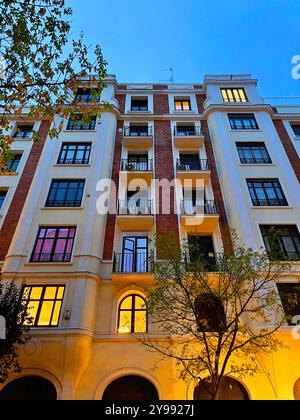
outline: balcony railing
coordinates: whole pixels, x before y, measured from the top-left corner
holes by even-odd
[[[286,199],[285,198],[281,199],[271,199],[265,198],[267,199],[252,199],[253,205],[259,207],[269,207],[284,206],[288,206],[288,203]]]
[[[202,136],[203,134],[203,133],[200,127],[182,128],[175,127],[174,130],[174,136],[179,136],[183,137],[192,136]]]
[[[221,270],[221,263],[224,257],[224,253],[217,253],[213,252],[209,253],[198,253],[196,249],[190,255],[186,255],[185,257],[186,271],[193,271],[199,269],[199,265],[203,271],[212,272],[216,272]]]
[[[141,252],[137,251],[136,253],[132,252],[115,253],[113,261],[113,273],[145,273],[149,272],[149,260],[147,252]]]
[[[124,137],[151,137],[152,135],[152,127],[147,127],[128,127],[124,128]]]
[[[207,160],[206,159],[202,159],[196,160],[195,161],[188,164],[183,163],[180,159],[177,159],[177,163],[176,168],[177,166],[177,171],[209,171],[209,165]]]
[[[124,171],[133,171],[140,172],[153,171],[153,161],[152,159],[141,161],[142,160],[127,159],[123,159],[121,165],[121,170]]]
[[[100,95],[95,96],[87,93],[88,94],[77,94],[75,98],[76,101],[84,103],[97,102],[101,101],[100,100]]]
[[[182,200],[181,205],[181,213],[184,215],[202,215],[200,214],[209,215],[218,215],[218,210],[216,204],[214,200],[203,200],[205,201],[198,200],[195,202],[192,200]]]
[[[39,262],[42,263],[55,262],[53,263],[66,262],[70,262],[71,258],[71,253],[35,253],[37,254],[33,254],[30,261],[35,263]]]
[[[124,200],[119,200],[118,203],[118,215],[133,215],[137,216],[144,215],[151,215],[153,214],[152,209],[152,200],[150,200],[135,198],[136,199]]]
[[[271,164],[272,162],[270,158],[241,158],[240,160],[242,164]]]
[[[89,159],[59,159],[58,162],[59,165],[88,165],[89,163]]]
[[[289,261],[291,262],[296,261],[300,261],[300,250],[292,252],[293,251],[279,250],[273,250],[275,251],[270,251],[268,252],[268,256],[271,261]]]
[[[80,207],[81,205],[81,200],[47,200],[46,203],[46,207]]]

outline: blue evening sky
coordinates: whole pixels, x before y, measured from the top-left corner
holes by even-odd
[[[300,97],[300,80],[295,80],[291,77],[292,57],[300,54],[300,0],[113,0],[109,1],[97,0],[69,0],[68,3],[73,7],[74,13],[72,20],[74,33],[83,30],[87,44],[100,43],[105,57],[109,64],[108,71],[117,75],[118,82],[160,82],[169,78],[169,73],[160,70],[173,67],[175,71],[175,82],[202,82],[205,74],[214,73],[250,73],[260,81],[259,91],[263,96]]]

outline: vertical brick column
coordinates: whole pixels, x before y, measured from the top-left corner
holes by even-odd
[[[154,115],[159,115],[168,114],[169,112],[169,106],[168,95],[161,94],[157,94],[153,96]],[[171,143],[171,139],[170,137],[170,141]]]
[[[119,180],[120,168],[122,148],[123,132],[124,121],[118,121],[117,128],[114,153],[112,172],[112,180],[116,186],[116,200],[118,196]],[[113,256],[113,251],[115,231],[116,219],[116,214],[107,214],[106,226],[104,242],[103,255],[103,260],[111,260]],[[111,197],[110,200],[114,200],[114,197]]]
[[[279,136],[283,146],[292,166],[298,180],[300,183],[300,159],[294,146],[286,129],[282,120],[273,120],[273,122]]]
[[[204,94],[197,94],[196,97],[196,99],[198,110],[199,113],[202,114],[204,110],[204,103],[206,99],[206,95]]]
[[[170,121],[155,121],[154,125],[155,129],[154,131],[155,135],[154,139],[155,143],[155,176],[157,180],[167,179],[170,182],[174,180],[174,173],[172,143]],[[178,223],[178,217],[174,210],[175,198],[175,192],[173,188],[170,194],[170,214],[163,214],[162,209],[162,190],[159,191],[159,209],[157,209],[156,224],[156,233],[159,235],[164,235],[170,232],[174,232],[175,239],[179,240]]]
[[[216,164],[212,143],[208,128],[207,121],[201,121],[204,137],[205,135],[205,144],[207,156],[211,172],[211,180],[214,196],[220,216],[219,224],[220,226],[221,235],[225,253],[233,253],[233,246],[232,242],[230,229],[225,207],[224,201],[223,197]]]
[[[3,261],[8,252],[12,240],[28,194],[43,148],[46,140],[50,125],[49,121],[42,121],[39,131],[41,142],[33,144],[28,158],[16,190],[9,209],[0,232],[0,261]]]

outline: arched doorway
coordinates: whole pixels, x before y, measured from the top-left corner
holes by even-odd
[[[105,390],[103,395],[102,400],[148,400],[150,401],[155,400],[159,400],[158,392],[153,384],[149,381],[143,377],[131,375],[132,376],[124,376],[117,379],[110,383]]]
[[[295,382],[294,389],[294,399],[296,400],[300,400],[300,378]]]
[[[219,400],[249,400],[249,395],[245,388],[241,383],[234,379],[229,377],[224,377],[222,383],[220,391]],[[205,385],[202,383],[195,387],[194,392],[194,400],[210,400],[211,396],[208,390],[209,390],[211,386],[210,382],[206,381]]]
[[[0,400],[27,400],[31,401],[46,400],[57,400],[57,394],[55,386],[48,380],[44,378],[36,376],[27,376],[25,377],[19,378],[7,384],[0,392]]]

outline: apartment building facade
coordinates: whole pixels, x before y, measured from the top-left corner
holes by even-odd
[[[256,80],[247,75],[208,75],[202,84],[119,84],[114,76],[107,77],[107,86],[98,100],[110,103],[111,107],[87,124],[71,116],[63,122],[63,130],[58,139],[50,139],[46,134],[49,127],[46,122],[33,122],[44,136],[40,145],[33,144],[29,136],[15,140],[12,147],[15,157],[11,164],[15,176],[0,175],[0,247],[3,277],[24,284],[24,299],[32,309],[34,323],[30,333],[33,339],[21,349],[22,373],[11,377],[8,383],[0,387],[0,398],[7,399],[19,392],[43,392],[51,399],[161,399],[194,399],[196,383],[176,381],[176,366],[172,360],[166,360],[153,370],[157,357],[148,351],[133,337],[132,333],[158,334],[148,320],[144,303],[146,290],[155,280],[151,274],[148,261],[150,244],[155,234],[162,235],[172,231],[179,240],[186,239],[207,259],[207,271],[214,271],[217,254],[233,249],[230,232],[233,228],[242,242],[255,250],[270,249],[269,233],[273,226],[280,232],[278,244],[283,254],[292,261],[292,269],[278,285],[279,299],[281,291],[290,290],[300,297],[299,285],[300,271],[300,106],[278,107],[269,105],[259,96]],[[261,358],[261,372],[254,377],[246,377],[242,382],[237,378],[230,378],[237,397],[245,399],[300,399],[300,370],[297,358],[300,342],[292,338],[292,326],[286,325],[279,333],[289,348],[271,356]],[[91,101],[87,87],[77,92],[77,98],[83,102]],[[164,185],[171,188],[170,202],[165,203]],[[31,131],[22,127],[22,121],[15,121],[11,129],[19,125],[21,133]],[[101,210],[109,205],[109,213]]]

